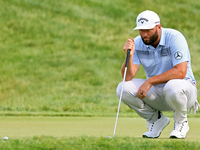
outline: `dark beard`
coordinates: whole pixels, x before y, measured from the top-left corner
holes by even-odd
[[[148,45],[152,45],[158,38],[158,34],[157,29],[155,33],[153,36],[151,36],[149,41],[143,39],[143,36],[142,39],[144,43],[144,44]]]

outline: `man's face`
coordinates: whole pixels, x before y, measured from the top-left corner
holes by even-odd
[[[157,26],[152,29],[147,29],[149,30],[145,29],[146,30],[141,29],[139,30],[140,36],[141,36],[144,43],[144,44],[148,45],[152,45],[154,43],[158,40],[158,35]]]

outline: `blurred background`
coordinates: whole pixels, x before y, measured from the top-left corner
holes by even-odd
[[[173,28],[180,31],[187,39],[191,54],[192,62],[192,67],[197,83],[197,88],[200,89],[200,58],[200,41],[199,26],[200,4],[198,0],[186,1],[188,0],[141,0],[139,1],[133,0],[59,0],[0,0],[0,84],[0,115],[10,115],[33,116],[37,115],[48,116],[115,116],[119,101],[116,95],[116,88],[118,83],[122,81],[120,70],[122,64],[126,56],[123,50],[123,46],[127,39],[132,37],[136,37],[139,33],[132,30],[136,24],[135,20],[138,14],[145,10],[151,10],[156,12],[160,17],[162,27]],[[137,114],[122,103],[120,110],[120,115],[125,116],[136,116]],[[146,78],[142,66],[137,74],[137,78]],[[198,99],[200,94],[198,90]]]

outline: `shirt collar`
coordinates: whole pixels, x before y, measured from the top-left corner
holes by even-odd
[[[161,28],[161,36],[160,40],[159,45],[164,46],[165,46],[165,39],[164,32],[165,32],[163,28]]]

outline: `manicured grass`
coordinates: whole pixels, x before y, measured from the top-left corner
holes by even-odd
[[[112,136],[114,128],[115,122],[115,117],[0,117],[0,126],[1,140],[5,135],[11,139],[15,139],[28,138],[36,136],[51,136],[56,138],[67,137],[79,137],[83,136],[94,137],[103,137]],[[142,138],[142,134],[147,131],[147,127],[145,126],[146,122],[144,119],[140,118],[120,117],[118,121],[116,133],[114,137],[125,137]],[[200,128],[199,130],[200,118],[189,118],[189,122],[190,130],[185,140],[190,141],[196,141],[194,140],[200,141]],[[159,139],[168,139],[171,132],[173,128],[174,123],[172,118],[170,118],[170,123],[163,131]]]
[[[0,149],[3,150],[16,149],[25,150],[40,149],[44,150],[57,149],[61,150],[62,149],[112,149],[154,149],[164,150],[169,149],[179,150],[188,149],[196,150],[200,148],[200,143],[199,145],[200,137],[199,133],[200,131],[199,127],[200,119],[198,118],[189,118],[190,131],[188,133],[186,139],[169,139],[169,135],[173,128],[173,120],[174,119],[170,118],[171,122],[163,131],[161,135],[158,139],[143,139],[141,135],[147,130],[145,125],[145,121],[140,118],[129,118],[125,117],[119,118],[117,128],[116,135],[111,139],[105,137],[113,134],[113,131],[115,119],[114,117],[0,117],[0,134],[1,132]],[[4,136],[9,137],[9,140],[2,140]]]

